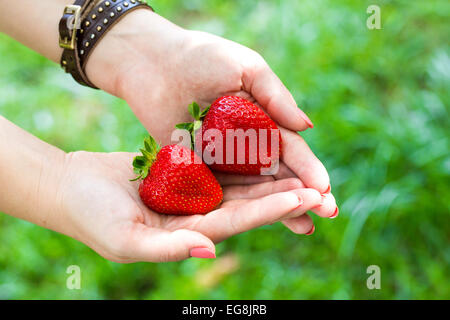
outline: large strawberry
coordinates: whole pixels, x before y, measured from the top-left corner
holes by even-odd
[[[281,155],[281,136],[277,125],[259,107],[247,100],[236,96],[223,96],[214,101],[211,106],[202,111],[195,102],[189,106],[189,111],[196,121],[192,123],[182,123],[175,127],[195,132],[201,126],[202,130],[193,133],[191,137],[196,137],[196,141],[202,141],[202,153],[205,163],[209,165],[211,169],[229,173],[248,175],[259,175],[276,163]],[[237,137],[232,137],[226,133],[235,131],[239,136],[239,129],[242,138],[242,133],[247,134],[253,133],[257,140],[247,137],[239,143]],[[221,139],[210,138],[207,133],[210,128],[220,131]],[[227,140],[233,138],[227,150]],[[204,156],[210,155],[209,160]],[[199,137],[201,132],[204,137]],[[229,150],[232,145],[234,150]],[[223,151],[217,154],[217,150]],[[272,153],[272,143],[274,149]]]
[[[177,145],[169,145],[162,148],[158,145],[154,139],[150,136],[144,140],[145,149],[141,149],[142,155],[135,157],[133,163],[134,170],[138,177],[134,180],[143,179],[139,187],[139,193],[142,200],[149,208],[159,213],[180,215],[205,214],[213,210],[221,203],[223,196],[221,187],[210,170],[193,151],[185,147]]]

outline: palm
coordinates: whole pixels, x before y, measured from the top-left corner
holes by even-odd
[[[138,192],[138,182],[130,182],[133,177],[132,164],[133,153],[112,153],[108,154],[98,153],[77,152],[70,155],[69,172],[77,172],[74,176],[68,175],[70,189],[64,192],[64,202],[71,211],[68,215],[75,230],[73,237],[81,240],[108,259],[123,262],[136,261],[133,252],[130,248],[141,241],[142,231],[149,232],[153,235],[166,237],[177,232],[183,234],[195,231],[215,242],[221,241],[233,235],[259,226],[302,215],[307,210],[320,201],[320,195],[312,189],[302,189],[312,199],[299,210],[294,210],[296,202],[285,192],[299,187],[292,179],[285,182],[263,181],[268,179],[263,177],[243,177],[219,175],[218,180],[223,183],[224,200],[218,209],[206,215],[182,216],[171,216],[158,214],[148,209],[141,201]],[[170,251],[164,250],[165,256],[156,259],[161,261],[174,260]],[[306,232],[310,225],[305,223]],[[266,196],[273,192],[278,194]],[[275,199],[281,196],[283,200]],[[284,202],[280,208],[280,201]]]

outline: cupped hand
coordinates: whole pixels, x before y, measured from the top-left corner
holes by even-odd
[[[194,100],[204,107],[208,106],[217,98],[224,95],[236,95],[250,100],[258,105],[277,122],[282,132],[283,154],[280,170],[272,179],[298,178],[302,187],[314,188],[323,194],[324,204],[312,211],[323,217],[334,217],[337,213],[336,201],[330,192],[330,183],[327,171],[297,132],[313,127],[312,122],[298,107],[291,94],[258,53],[240,44],[203,32],[184,30],[156,14],[146,10],[138,10],[128,16],[109,32],[94,52],[87,67],[89,77],[101,88],[126,100],[138,118],[153,136],[164,145],[169,143],[175,124],[192,120],[187,110],[188,105]],[[298,224],[296,218],[284,222],[294,232]],[[109,57],[115,62],[110,62],[104,57]],[[101,71],[97,66],[103,65]]]
[[[135,154],[127,153],[100,153],[76,152],[67,154],[59,194],[61,209],[66,224],[71,227],[68,235],[84,243],[109,260],[125,263],[141,261],[154,262],[175,261],[185,259],[199,252],[205,257],[214,257],[216,243],[232,236],[260,226],[271,224],[284,219],[298,219],[296,233],[308,233],[313,225],[311,219],[304,213],[322,202],[321,194],[314,189],[300,188],[298,179],[292,178],[275,181],[264,181],[264,177],[249,177],[222,175],[216,176],[223,187],[224,200],[220,207],[206,215],[178,216],[158,214],[149,209],[141,202],[138,192],[138,182],[129,181],[134,177],[131,163]]]

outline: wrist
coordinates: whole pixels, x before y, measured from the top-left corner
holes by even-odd
[[[149,10],[139,9],[127,15],[104,36],[92,53],[86,66],[86,73],[88,77],[97,87],[118,97],[126,99],[127,92],[129,87],[139,84],[139,77],[161,75],[164,65],[170,64],[172,53],[177,52],[176,48],[182,44],[185,30],[173,24],[169,21]],[[140,69],[144,65],[151,68],[147,74],[143,74]]]
[[[39,221],[35,222],[37,224],[43,227],[63,234],[70,235],[70,227],[66,222],[66,216],[63,206],[63,180],[66,160],[66,154],[65,152],[50,145],[45,145],[46,149],[41,155],[40,174],[36,191],[35,198],[36,207],[32,209],[37,211]]]
[[[55,231],[65,233],[64,222],[60,208],[60,184],[63,171],[65,154],[62,150],[45,143],[19,128],[0,116],[0,185],[9,186],[0,193],[0,211]]]

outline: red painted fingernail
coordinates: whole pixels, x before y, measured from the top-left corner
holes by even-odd
[[[324,193],[327,194],[331,191],[331,186],[330,184]]]
[[[300,109],[297,109],[300,111],[300,115],[302,118],[307,124],[309,128],[313,128],[314,126],[312,122],[306,114]]]
[[[297,209],[303,205],[303,200],[299,195],[298,197],[299,201],[299,205],[293,210]]]
[[[310,231],[304,235],[310,235],[314,233],[315,229],[315,225],[313,225]]]
[[[190,255],[191,257],[200,258],[212,259],[217,257],[216,256],[215,253],[206,248],[194,248],[190,250]]]
[[[311,208],[311,209],[315,209],[321,207],[323,204],[326,197],[326,195],[322,194],[321,197],[321,203]]]
[[[337,217],[339,213],[339,209],[337,206],[334,212],[329,218],[333,219]]]

